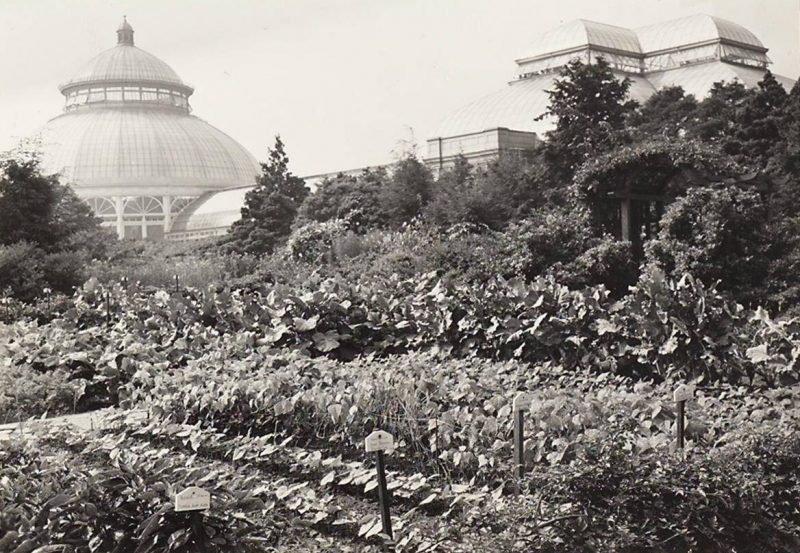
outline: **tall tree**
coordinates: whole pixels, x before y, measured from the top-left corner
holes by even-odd
[[[781,139],[780,134],[783,115],[783,107],[787,98],[787,92],[768,70],[764,77],[757,87],[748,94],[737,113],[735,123],[730,136],[724,141],[723,149],[741,163],[761,170],[766,169],[769,162],[779,149]]]
[[[681,86],[673,86],[660,89],[646,100],[643,105],[631,113],[628,119],[627,124],[635,135],[635,140],[663,137],[671,138],[683,136],[688,128],[693,125],[697,116],[698,102],[692,94],[687,95]]]
[[[288,168],[288,158],[282,141],[278,135],[274,147],[269,150],[268,161],[262,164],[262,175],[257,179],[256,186],[245,195],[245,204],[241,210],[241,217],[230,229],[227,248],[236,251],[260,255],[272,252],[282,239],[289,235],[294,220],[297,215],[299,206],[309,193],[304,181],[290,172]]]
[[[37,161],[33,159],[22,161],[8,159],[3,164],[0,179],[0,241],[6,245],[21,241],[31,242],[48,248],[54,246],[58,236],[52,222],[58,198],[57,188],[59,184],[55,176],[45,176],[40,173]]]
[[[548,93],[550,101],[548,109],[540,118],[555,117],[557,127],[548,133],[545,148],[545,159],[558,177],[568,181],[576,169],[592,156],[610,149],[620,141],[619,131],[623,128],[626,117],[637,104],[627,98],[631,81],[627,77],[621,80],[615,76],[609,64],[602,58],[598,58],[595,63],[589,64],[576,60],[569,63]]]
[[[687,132],[687,137],[696,138],[706,143],[723,144],[735,131],[739,112],[743,107],[751,93],[740,81],[726,82],[720,81],[713,84],[707,96],[699,103],[694,125],[690,126]]]

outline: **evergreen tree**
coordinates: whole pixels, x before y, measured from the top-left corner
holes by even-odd
[[[637,104],[627,99],[630,82],[628,78],[620,80],[615,76],[609,64],[600,57],[595,63],[585,64],[578,60],[570,62],[555,82],[552,90],[548,91],[550,102],[548,109],[540,118],[551,116],[556,119],[556,128],[548,133],[545,148],[545,158],[556,176],[563,180],[569,180],[577,168],[590,157],[610,149],[621,141],[619,131],[623,128],[626,117]]]
[[[274,148],[269,150],[268,162],[262,164],[262,175],[257,179],[256,186],[245,195],[245,204],[241,210],[241,217],[231,228],[227,247],[231,250],[259,255],[272,252],[282,239],[289,235],[300,205],[309,193],[304,181],[290,172],[288,168],[288,157],[285,152],[283,143],[278,135]]]
[[[780,148],[780,131],[782,123],[783,107],[787,97],[787,93],[781,84],[777,81],[772,73],[768,71],[756,89],[749,93],[736,115],[732,136],[725,141],[723,149],[741,163],[762,170],[766,169],[769,162]]]
[[[473,168],[464,155],[459,154],[455,159],[453,165],[443,170],[440,174],[435,186],[430,203],[425,208],[424,213],[425,219],[429,222],[437,225],[446,226],[469,221],[468,198],[472,195],[474,188]]]
[[[697,117],[698,102],[692,94],[687,95],[681,86],[664,87],[650,96],[642,106],[631,113],[628,119],[627,124],[635,135],[634,140],[638,141],[661,137],[673,138],[683,136],[688,128],[694,125]]]
[[[743,108],[751,92],[741,83],[737,81],[730,82],[715,82],[707,96],[699,103],[695,123],[688,128],[687,135],[691,138],[696,138],[704,142],[717,144],[721,145],[735,133],[739,111]]]

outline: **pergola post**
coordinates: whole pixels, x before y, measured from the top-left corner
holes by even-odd
[[[632,225],[632,212],[631,214],[632,201],[630,197],[623,197],[620,201],[620,211],[621,233],[621,239],[624,241],[632,241],[633,232]]]

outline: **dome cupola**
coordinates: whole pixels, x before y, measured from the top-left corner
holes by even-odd
[[[194,90],[184,82],[170,66],[155,56],[135,46],[133,36],[134,30],[125,17],[117,30],[117,45],[101,53],[87,63],[68,81],[60,86],[60,90],[66,98],[65,111],[82,108],[90,105],[105,104],[145,104],[190,111],[189,98]]]
[[[123,16],[123,21],[120,25],[117,30],[118,44],[124,44],[132,46],[134,45],[134,41],[133,37],[134,31],[131,25],[127,21],[126,16]]]

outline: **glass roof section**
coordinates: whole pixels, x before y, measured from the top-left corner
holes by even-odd
[[[702,100],[715,83],[721,81],[730,82],[737,81],[749,88],[755,88],[765,75],[763,69],[739,66],[718,61],[708,63],[696,64],[660,72],[656,72],[648,75],[648,80],[658,89],[670,86],[681,86],[687,94],[692,94],[697,98]],[[775,76],[788,92],[791,88],[793,81],[775,74]]]
[[[449,137],[479,132],[500,127],[520,131],[535,132],[541,136],[553,127],[553,121],[546,119],[536,121],[537,117],[545,112],[549,104],[548,90],[552,89],[555,81],[559,76],[555,74],[544,74],[516,81],[507,87],[467,105],[451,114],[434,132],[431,137]],[[632,80],[629,92],[630,98],[642,102],[654,92],[653,86],[643,77],[619,74],[620,78],[628,77]]]
[[[745,45],[762,52],[767,52],[760,40],[751,32],[742,26],[724,19],[703,14],[698,14],[690,16],[643,27],[636,30],[639,39],[644,52],[649,53],[711,41],[725,40]]]
[[[61,173],[65,180],[80,187],[151,187],[190,188],[185,192],[200,193],[212,189],[252,184],[261,167],[253,156],[227,135],[200,119],[180,111],[150,107],[93,107],[89,109],[71,111],[51,120],[42,132],[43,163],[48,170]]]
[[[603,57],[620,78],[626,76],[631,79],[630,97],[642,103],[656,90],[665,86],[678,85],[699,98],[704,97],[715,82],[737,80],[749,87],[755,86],[763,77],[769,61],[766,55],[767,50],[753,33],[739,25],[726,20],[701,14],[652,25],[635,30],[584,20],[572,21],[547,32],[534,44],[530,55],[517,60],[517,79],[505,88],[460,108],[447,117],[431,135],[431,139],[465,136],[499,128],[536,133],[541,136],[552,127],[552,121],[535,121],[536,117],[545,112],[549,103],[548,91],[564,66],[572,60],[594,63],[598,57]],[[775,75],[788,90],[794,81]]]
[[[541,56],[547,56],[564,51],[591,47],[603,50],[612,50],[640,54],[641,48],[636,33],[631,29],[580,19],[569,22],[543,34],[532,46],[529,53],[518,60],[518,62]]]
[[[173,69],[167,64],[151,54],[132,45],[122,44],[101,53],[83,66],[69,81],[60,87],[61,91],[88,83],[115,82],[146,82],[164,84],[169,84],[182,88],[188,88]]]
[[[66,95],[71,91],[89,86],[99,87],[104,85],[115,84],[160,85],[179,91],[187,97],[193,92],[192,88],[185,84],[170,66],[155,56],[134,46],[134,32],[126,18],[116,32],[118,37],[117,46],[101,53],[87,63],[68,81],[60,86],[60,90]]]

